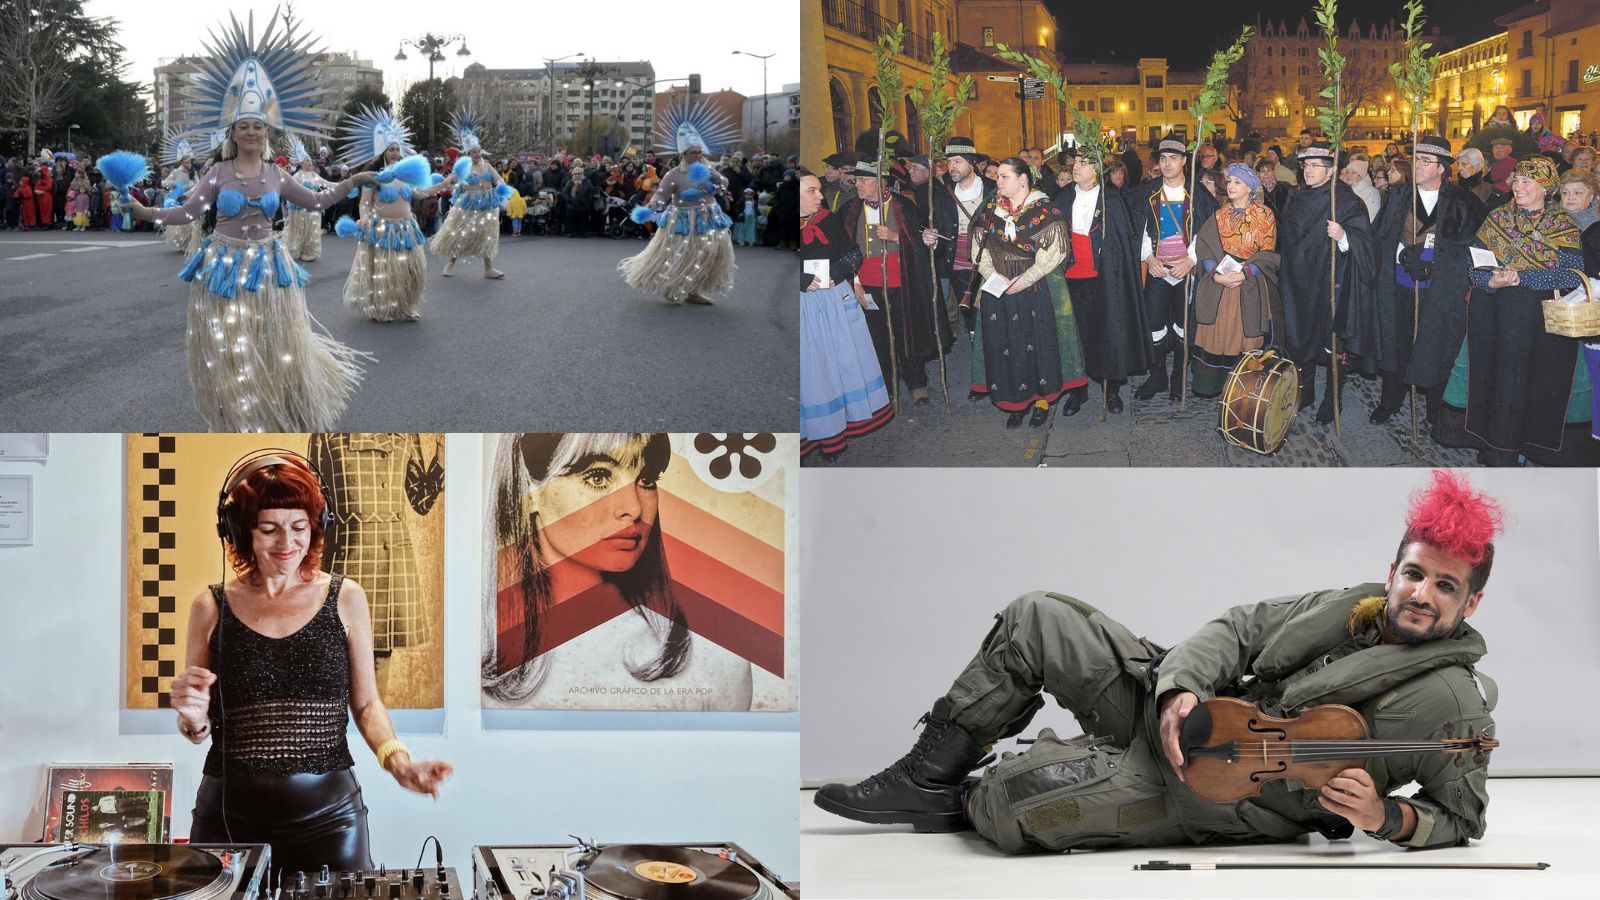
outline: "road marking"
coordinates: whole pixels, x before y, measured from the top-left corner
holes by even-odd
[[[74,253],[91,252],[107,248],[101,245],[93,245],[91,246],[86,246],[66,249],[60,252],[67,253]]]
[[[57,254],[51,253],[39,253],[7,258],[10,260],[25,260],[34,259],[53,256]]]

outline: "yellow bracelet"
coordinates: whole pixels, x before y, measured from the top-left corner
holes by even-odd
[[[409,754],[409,749],[403,742],[395,737],[384,742],[378,747],[376,752],[380,768],[387,770],[386,764],[389,757],[402,750]]]

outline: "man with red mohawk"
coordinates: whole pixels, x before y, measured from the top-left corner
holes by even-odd
[[[1268,781],[1258,796],[1233,803],[1208,803],[1188,789],[1179,739],[1181,723],[1198,702],[1217,696],[1240,697],[1279,717],[1316,704],[1341,703],[1359,711],[1373,740],[1388,742],[1436,741],[1490,733],[1497,688],[1473,667],[1487,650],[1482,635],[1465,623],[1482,601],[1502,517],[1498,504],[1452,472],[1435,471],[1431,486],[1413,496],[1404,534],[1384,581],[1234,607],[1170,650],[1141,638],[1090,605],[1062,594],[1026,593],[1005,607],[972,661],[922,720],[926,726],[911,752],[882,772],[854,785],[827,784],[814,797],[818,807],[848,818],[876,824],[911,824],[918,832],[972,829],[1007,853],[1195,843],[1285,841],[1313,831],[1337,840],[1359,828],[1373,837],[1411,848],[1455,847],[1484,834],[1487,754],[1426,752],[1373,758],[1340,772],[1319,790],[1300,789],[1298,782]],[[1028,750],[993,761],[987,747],[1022,730],[1043,704],[1042,691],[1073,712],[1087,734],[1065,741],[1046,728]],[[1407,798],[1390,794],[1411,782],[1420,788]],[[994,761],[978,778],[968,773]]]

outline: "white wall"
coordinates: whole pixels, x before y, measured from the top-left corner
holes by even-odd
[[[351,746],[370,813],[374,860],[391,866],[414,866],[423,837],[436,833],[464,881],[470,879],[470,849],[473,844],[567,842],[569,833],[607,841],[735,841],[783,877],[798,879],[797,714],[528,713],[533,730],[486,729],[478,697],[481,466],[480,435],[447,437],[445,715],[395,718],[415,755],[447,759],[457,770],[437,801],[402,791],[382,770],[352,730]],[[0,548],[0,841],[37,840],[43,826],[43,766],[54,761],[173,761],[176,766],[172,834],[185,836],[206,747],[191,745],[176,733],[171,711],[120,711],[122,691],[124,449],[121,435],[54,435],[47,464],[0,462],[0,471],[35,474],[35,545]],[[408,722],[428,733],[407,732]]]
[[[1429,479],[1424,470],[884,470],[810,470],[803,484],[801,579],[808,599],[802,610],[803,781],[856,780],[904,755],[916,736],[912,727],[971,657],[1002,606],[1019,594],[1044,588],[1081,597],[1154,641],[1171,646],[1230,605],[1383,579],[1401,536],[1408,494]],[[1502,500],[1510,520],[1473,625],[1484,634],[1490,651],[1478,667],[1500,686],[1494,774],[1600,772],[1600,718],[1573,714],[1574,701],[1600,680],[1600,589],[1595,470],[1470,471],[1474,483]],[[1049,725],[1065,736],[1081,732],[1072,717],[1048,700],[1027,734]]]

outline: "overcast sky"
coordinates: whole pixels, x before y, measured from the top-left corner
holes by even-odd
[[[293,6],[303,28],[318,36],[322,49],[352,52],[384,70],[385,89],[396,102],[406,85],[428,77],[427,59],[409,47],[406,62],[394,61],[400,40],[425,35],[464,35],[471,57],[457,57],[458,43],[442,51],[447,58],[434,66],[438,78],[453,76],[475,61],[491,68],[542,68],[543,58],[582,54],[602,61],[651,60],[658,79],[686,77],[691,72],[701,73],[704,91],[730,88],[751,97],[762,91],[761,60],[731,53],[735,50],[777,55],[768,61],[767,82],[770,93],[799,81],[798,8],[789,2],[722,7],[628,0],[604,0],[599,5],[536,0],[511,4],[430,0],[353,0],[309,2],[299,0]],[[231,0],[211,6],[132,3],[127,0],[86,0],[88,14],[118,20],[118,38],[126,49],[124,78],[149,86],[160,59],[204,52],[203,38],[232,11],[242,21],[254,11],[258,36],[279,3],[274,0]]]

